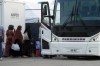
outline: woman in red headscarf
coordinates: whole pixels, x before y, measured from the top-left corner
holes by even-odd
[[[9,25],[8,28],[8,30],[6,32],[6,37],[7,35],[5,48],[4,53],[5,58],[6,57],[10,56],[10,49],[12,45],[13,41],[14,31],[14,26],[13,25]]]
[[[19,25],[16,30],[14,35],[14,39],[13,43],[15,40],[19,42],[16,42],[19,44],[20,50],[20,54],[18,55],[22,56],[22,43],[23,37],[21,32],[22,26]]]

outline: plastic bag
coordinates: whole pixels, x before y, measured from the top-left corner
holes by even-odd
[[[24,33],[23,40],[29,40],[29,38],[27,33],[28,32]]]
[[[18,44],[16,43],[17,44],[12,44],[11,49],[16,51],[20,51],[20,48]]]

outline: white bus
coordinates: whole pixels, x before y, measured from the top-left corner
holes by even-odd
[[[63,55],[68,57],[69,58],[73,56],[100,56],[100,0],[55,0],[54,6],[53,15],[50,15],[50,11],[49,4],[48,2],[41,2],[41,25],[40,29],[41,43],[41,53],[43,57],[52,57],[58,55]]]

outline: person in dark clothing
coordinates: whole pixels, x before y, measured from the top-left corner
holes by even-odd
[[[30,57],[32,56],[32,44],[31,43],[32,39],[32,35],[31,31],[30,26],[27,26],[24,32],[24,35],[25,36],[26,33],[28,37],[28,39],[27,39],[24,37],[24,39],[23,42],[24,40],[23,47],[23,55]]]
[[[33,42],[33,51],[35,57],[36,54],[36,39],[35,36],[32,42]]]

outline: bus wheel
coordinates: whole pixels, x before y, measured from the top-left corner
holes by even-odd
[[[49,58],[49,56],[47,55],[43,55],[43,58]]]
[[[49,58],[52,58],[54,56],[50,55]]]
[[[68,59],[76,59],[78,57],[74,56],[67,56]]]
[[[54,56],[50,55],[43,55],[43,58],[52,58]]]

